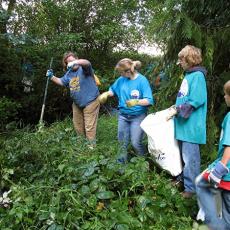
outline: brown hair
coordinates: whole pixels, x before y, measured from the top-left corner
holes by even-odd
[[[137,71],[135,70],[139,70],[141,67],[141,62],[139,61],[134,61],[128,58],[123,58],[125,59],[121,59],[117,64],[115,68],[115,70],[122,71],[129,69],[131,70],[129,71],[133,74]]]
[[[65,71],[68,63],[67,64],[66,59],[71,56],[72,56],[77,59],[78,59],[77,55],[74,53],[69,51],[69,52],[64,53],[62,61],[63,68]]]
[[[230,95],[230,80],[228,80],[224,85],[224,89],[225,95],[226,93],[229,97]]]
[[[202,56],[201,49],[198,48],[194,46],[190,45],[186,45],[178,54],[178,58],[185,58],[185,60],[189,67],[192,67],[198,65],[202,62]]]

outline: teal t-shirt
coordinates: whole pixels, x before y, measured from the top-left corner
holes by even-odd
[[[143,114],[147,112],[147,106],[141,106],[139,105],[128,108],[126,104],[126,101],[132,99],[147,99],[151,105],[153,104],[153,100],[152,91],[149,83],[146,77],[138,73],[138,74],[136,78],[132,80],[126,77],[119,77],[109,89],[109,91],[113,92],[113,94],[117,96],[119,100],[119,103],[118,107],[120,111],[120,113],[128,115],[138,115]]]
[[[200,71],[186,73],[177,96],[176,102],[176,106],[181,104],[188,103],[193,106],[194,110],[188,118],[184,118],[179,116],[174,117],[175,127],[175,138],[178,140],[184,141],[197,144],[206,144],[206,125],[207,103],[207,90],[205,78],[204,74]]]
[[[228,112],[228,113],[225,117],[222,123],[222,127],[219,144],[218,152],[218,156],[216,160],[210,165],[209,165],[208,169],[211,170],[214,166],[215,168],[216,163],[222,159],[224,151],[224,147],[226,146],[230,146],[230,112]],[[225,181],[230,181],[230,171],[229,172],[229,173],[222,178]],[[226,165],[228,168],[230,170],[230,163],[229,161],[227,165]]]

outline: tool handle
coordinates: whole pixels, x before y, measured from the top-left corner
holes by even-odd
[[[40,122],[40,124],[43,123],[43,119],[45,107],[45,104],[47,95],[49,80],[48,76],[47,78],[46,85],[44,95],[42,108],[40,118],[39,124]],[[50,62],[49,69],[53,68],[52,67],[53,61],[53,57],[52,57]]]

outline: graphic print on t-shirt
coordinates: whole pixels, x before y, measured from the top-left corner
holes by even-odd
[[[71,79],[69,84],[71,92],[72,90],[75,91],[80,91],[80,81],[78,76],[76,77],[74,77]]]
[[[182,82],[180,89],[178,93],[177,97],[181,98],[187,95],[188,93],[188,83],[186,79],[185,78]]]
[[[131,93],[131,98],[134,99],[139,99],[140,94],[138,90],[132,90]]]

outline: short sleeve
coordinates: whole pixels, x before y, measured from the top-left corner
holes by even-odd
[[[143,78],[141,85],[142,95],[143,93],[143,99],[147,99],[152,106],[154,102],[154,101],[151,88],[149,82],[146,78]]]

